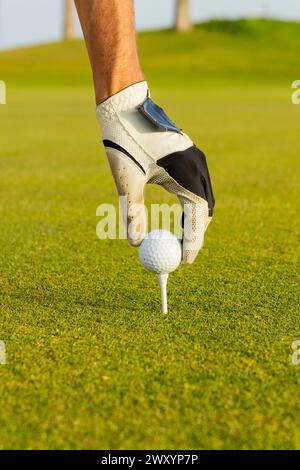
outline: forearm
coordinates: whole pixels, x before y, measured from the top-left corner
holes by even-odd
[[[133,0],[75,0],[76,6],[82,27],[89,56],[93,73],[96,98],[97,104],[128,86],[143,80],[143,75],[140,67],[137,49],[136,38],[134,23],[134,15]]]

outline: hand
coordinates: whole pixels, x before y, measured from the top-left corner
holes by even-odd
[[[204,235],[213,214],[214,204],[214,198],[205,156],[181,130],[174,125],[165,114],[149,97],[149,93],[146,82],[140,82],[116,94],[97,107],[97,112],[102,130],[104,144],[119,195],[127,197],[127,202],[123,212],[123,217],[128,229],[128,240],[134,246],[139,246],[146,233],[146,219],[144,207],[144,188],[147,183],[155,183],[161,185],[169,192],[177,195],[183,208],[184,214],[183,249],[183,261],[189,263],[193,262],[202,246],[204,239]]]

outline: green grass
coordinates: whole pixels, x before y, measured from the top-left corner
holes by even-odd
[[[7,80],[8,104],[0,107],[0,217],[1,269],[0,338],[7,343],[7,366],[0,366],[0,448],[17,449],[113,448],[294,449],[300,447],[298,418],[300,411],[300,367],[291,365],[291,341],[300,338],[299,311],[299,162],[300,145],[299,136],[300,106],[291,105],[291,82],[299,78],[299,24],[255,20],[234,22],[212,22],[198,27],[189,35],[177,35],[170,31],[140,34],[139,43],[143,66],[154,97],[207,153],[217,201],[215,216],[207,234],[205,246],[193,267],[183,266],[169,279],[170,312],[167,318],[161,316],[157,279],[138,264],[137,252],[124,241],[99,241],[95,236],[97,206],[103,202],[116,203],[116,196],[95,117],[90,75],[84,49],[80,41],[0,53],[0,79]],[[148,203],[173,201],[170,195],[149,186]]]

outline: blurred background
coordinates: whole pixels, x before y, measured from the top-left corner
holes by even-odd
[[[30,44],[59,40],[64,33],[65,12],[68,7],[69,0],[0,0],[0,49],[8,48]],[[240,1],[234,0],[189,0],[191,21],[197,22],[215,18],[226,18],[230,19],[242,17],[257,17],[300,20],[300,0],[244,0]],[[176,5],[182,2],[175,0],[135,0],[137,29],[140,31],[160,28],[171,27],[174,23],[176,15]],[[81,36],[81,31],[77,16],[74,12],[74,29],[67,31],[70,35]]]

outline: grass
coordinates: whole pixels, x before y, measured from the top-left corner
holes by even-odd
[[[144,69],[154,97],[208,154],[217,203],[214,220],[207,233],[205,246],[193,267],[183,266],[170,278],[170,312],[167,318],[161,317],[157,280],[139,265],[136,252],[123,241],[99,241],[95,236],[97,206],[103,202],[116,203],[116,194],[101,143],[95,116],[89,69],[82,41],[49,45],[0,53],[1,79],[7,80],[8,104],[0,107],[0,209],[1,275],[0,338],[6,342],[7,364],[0,367],[0,449],[186,448],[217,449],[294,449],[300,447],[299,412],[300,368],[291,364],[291,342],[300,338],[299,313],[299,182],[299,132],[300,106],[291,105],[291,82],[300,78],[297,53],[300,25],[275,21],[243,20],[236,22],[213,22],[196,27],[190,35],[177,35],[170,31],[140,34],[139,43]],[[173,198],[153,186],[147,190],[148,202],[170,202]]]

